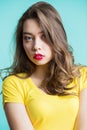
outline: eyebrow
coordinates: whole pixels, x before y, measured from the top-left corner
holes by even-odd
[[[24,33],[22,34],[33,35],[32,33],[28,32],[22,32]],[[37,33],[39,34],[44,33],[42,32],[44,31],[40,31],[40,32]]]
[[[32,34],[32,33],[27,32],[23,32],[23,34],[33,35]]]

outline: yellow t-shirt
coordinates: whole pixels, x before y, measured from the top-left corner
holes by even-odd
[[[3,103],[10,102],[23,103],[26,107],[27,112],[30,119],[32,123],[35,130],[73,130],[74,126],[79,107],[79,96],[70,95],[68,96],[55,96],[46,94],[41,91],[33,82],[31,78],[23,79],[19,78],[15,76],[10,76],[6,78],[3,83]],[[76,78],[69,86],[78,86],[71,91],[78,92],[79,92],[79,86],[81,91],[85,88],[87,88],[87,67],[83,67],[80,71],[81,71],[81,76],[80,78]],[[79,84],[78,82],[79,80]]]

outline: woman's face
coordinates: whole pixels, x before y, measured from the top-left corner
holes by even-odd
[[[29,19],[24,22],[23,31],[23,46],[26,54],[31,61],[36,65],[46,65],[51,60],[53,56],[52,51],[52,49],[47,40],[43,31],[42,29],[41,31],[41,29],[38,22],[36,20],[32,19]]]

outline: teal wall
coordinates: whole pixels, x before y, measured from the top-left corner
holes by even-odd
[[[84,65],[87,65],[87,43],[87,0],[44,0],[51,3],[59,12],[62,18],[68,38],[68,42],[70,43],[73,48],[73,52],[75,57],[75,61],[76,63],[80,63]],[[13,42],[13,34],[15,30],[16,25],[19,18],[26,9],[32,4],[38,1],[39,0],[0,0],[0,69],[7,67],[12,63],[12,56],[14,51]],[[10,130],[7,123],[7,120],[6,120],[2,105],[2,98],[0,95],[0,130]],[[0,78],[0,91],[1,89],[1,80]]]

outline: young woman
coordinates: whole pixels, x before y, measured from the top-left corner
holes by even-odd
[[[4,79],[3,86],[3,102],[5,111],[9,125],[11,130],[87,130],[87,100],[86,102],[87,96],[87,67],[78,66],[74,64],[74,58],[72,54],[72,50],[68,44],[66,35],[61,19],[57,11],[49,3],[43,2],[37,2],[28,9],[23,15],[20,19],[17,27],[16,34],[16,48],[14,61],[12,66],[9,68],[10,70],[9,76]]]

